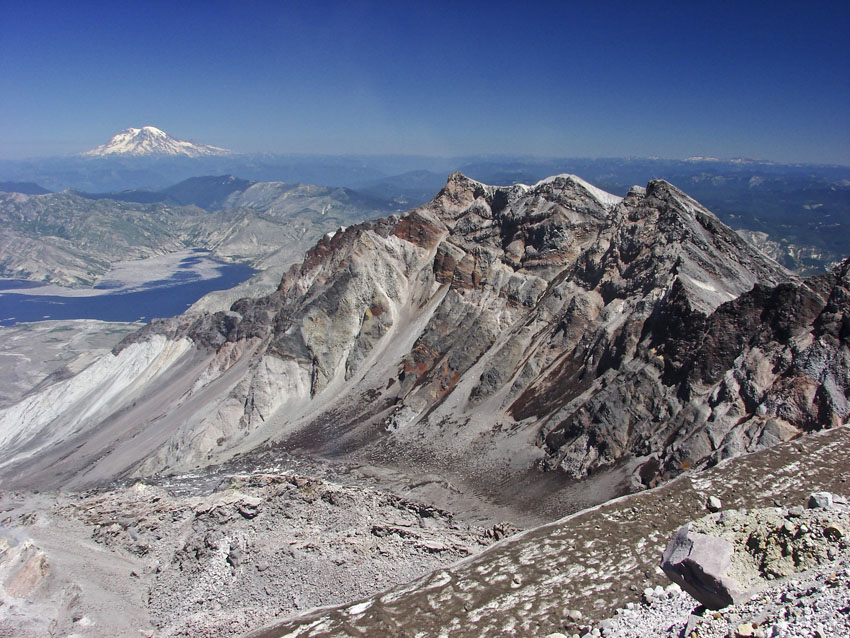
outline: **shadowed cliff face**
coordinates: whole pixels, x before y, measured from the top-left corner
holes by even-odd
[[[622,201],[571,176],[556,176],[532,186],[490,187],[455,173],[431,203],[405,214],[354,226],[325,236],[266,298],[240,300],[227,312],[156,321],[117,347],[113,356],[130,357],[131,345],[161,335],[194,343],[193,371],[169,383],[169,395],[204,407],[169,421],[171,410],[156,424],[162,439],[120,471],[140,474],[190,468],[249,453],[268,442],[323,455],[457,475],[495,492],[513,477],[548,469],[579,480],[606,469],[629,467],[638,483],[652,484],[687,467],[703,465],[848,420],[848,261],[830,275],[803,282],[751,247],[685,194],[662,180],[632,189]],[[90,418],[91,429],[116,411],[134,412],[133,400],[152,392],[144,382]],[[71,474],[89,463],[63,456]],[[135,427],[144,428],[151,415],[136,414]]]
[[[846,323],[850,314],[847,273],[849,261],[845,261],[834,273],[802,283],[790,282],[771,287],[759,284],[737,298],[723,304],[707,315],[691,308],[684,288],[677,280],[643,324],[634,359],[611,376],[606,388],[570,405],[576,409],[550,431],[542,430],[541,438],[550,453],[548,465],[586,461],[595,449],[603,460],[606,452],[612,460],[624,451],[652,456],[641,473],[644,483],[654,483],[658,477],[769,446],[805,432],[836,426],[848,422],[850,387],[847,380],[850,351]],[[586,368],[577,367],[577,375],[586,374]],[[584,455],[580,446],[589,441]]]

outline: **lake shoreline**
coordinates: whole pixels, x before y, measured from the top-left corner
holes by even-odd
[[[155,317],[168,317],[181,314],[199,299],[210,292],[229,289],[247,280],[258,272],[247,264],[225,261],[206,252],[193,249],[147,259],[118,263],[91,288],[66,288],[53,284],[41,284],[24,280],[0,279],[0,327],[46,320],[93,319],[111,322],[129,322],[148,321]]]

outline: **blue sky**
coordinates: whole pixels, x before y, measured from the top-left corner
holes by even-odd
[[[465,155],[487,153],[579,157],[642,156],[683,157],[695,155],[760,158],[793,162],[850,163],[850,2],[600,2],[596,3],[354,2],[51,2],[0,0],[0,158],[74,153],[104,142],[122,128],[152,124],[177,137],[247,152]]]

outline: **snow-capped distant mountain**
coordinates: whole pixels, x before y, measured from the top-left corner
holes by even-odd
[[[118,156],[131,156],[135,157],[156,155],[165,156],[180,156],[193,157],[223,155],[231,154],[229,150],[218,147],[206,145],[200,145],[174,138],[158,128],[151,126],[145,126],[141,128],[129,128],[112,137],[109,142],[82,153],[83,156],[97,157]]]

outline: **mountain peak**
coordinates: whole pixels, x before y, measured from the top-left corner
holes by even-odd
[[[134,129],[143,132],[150,135],[165,137],[169,136],[163,131],[153,126],[147,125],[149,126],[144,126],[140,129]]]
[[[227,149],[206,145],[200,145],[172,137],[157,127],[148,125],[140,128],[128,128],[113,136],[107,143],[86,151],[81,155],[93,157],[124,156],[138,157],[145,156],[178,156],[193,157],[223,155],[231,153]]]
[[[551,194],[556,191],[561,193],[561,197],[589,199],[608,211],[621,202],[623,198],[607,192],[591,184],[578,176],[566,173],[551,176],[541,180],[531,186],[519,183],[508,186],[492,186],[468,177],[458,170],[449,175],[446,185],[438,195],[438,198],[448,195],[456,197],[459,192],[468,192],[473,197],[485,194],[491,198],[497,193],[501,193],[503,198],[512,199],[526,197],[545,190]],[[570,192],[564,194],[565,189]]]
[[[567,184],[571,184],[579,187],[588,196],[607,209],[611,209],[622,201],[623,198],[612,194],[597,187],[591,184],[585,180],[573,174],[564,173],[549,177],[539,181],[530,188],[537,189],[550,184],[560,188]]]

